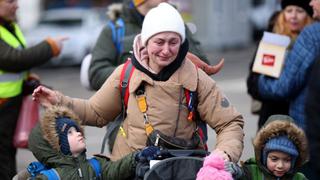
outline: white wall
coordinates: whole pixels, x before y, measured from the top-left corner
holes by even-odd
[[[18,14],[18,22],[23,30],[27,30],[34,26],[37,22],[40,16],[40,8],[41,0],[19,0],[18,2],[19,8],[17,12]]]
[[[197,26],[198,31],[197,31],[196,35],[203,45],[204,48],[209,49],[213,48],[218,49],[232,47],[244,46],[248,45],[251,41],[251,26],[249,20],[250,0],[192,0],[193,16],[193,21]]]

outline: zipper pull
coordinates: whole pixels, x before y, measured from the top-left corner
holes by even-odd
[[[153,131],[154,130],[152,126],[149,122],[146,122],[145,125],[145,130],[148,137]]]
[[[83,178],[82,172],[80,168],[78,168],[78,173],[80,178]]]
[[[137,96],[138,105],[139,109],[142,113],[145,113],[147,110],[146,96],[143,94],[144,95]]]
[[[158,133],[156,139],[156,140],[154,145],[157,146],[158,146],[159,140],[160,139],[160,135]]]
[[[194,112],[192,111],[190,111],[187,118],[189,122],[190,120],[190,122],[193,121],[194,116]]]
[[[123,127],[121,126],[120,125],[119,132],[125,139],[126,137],[126,133]]]

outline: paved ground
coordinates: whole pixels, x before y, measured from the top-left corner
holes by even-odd
[[[252,115],[250,112],[250,99],[246,92],[245,78],[246,78],[248,71],[248,65],[254,52],[254,46],[240,49],[214,52],[208,52],[212,64],[217,63],[219,58],[224,57],[225,59],[225,65],[222,71],[217,75],[213,76],[213,77],[221,88],[226,94],[232,103],[243,115],[245,119],[245,139],[244,143],[245,147],[241,160],[244,160],[253,155],[253,151],[251,143],[251,140],[256,131],[257,121],[257,117]],[[51,69],[45,68],[35,69],[34,72],[38,73],[42,79],[43,83],[53,87],[61,91],[67,95],[74,97],[87,98],[91,96],[93,92],[88,91],[80,85],[79,76],[79,67],[70,67],[68,68],[59,68]],[[96,152],[99,152],[101,147],[102,138],[105,132],[105,128],[86,127],[87,144],[88,148],[87,151],[89,157]],[[31,152],[24,149],[18,149],[17,160],[18,170],[24,168],[31,162],[35,160]],[[213,149],[215,140],[215,133],[211,130],[209,133],[209,138],[210,142],[209,145],[210,149]]]

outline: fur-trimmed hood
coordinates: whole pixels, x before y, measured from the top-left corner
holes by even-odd
[[[59,138],[59,134],[56,131],[56,119],[59,117],[67,117],[75,121],[80,130],[84,137],[84,130],[82,126],[81,125],[81,121],[77,115],[69,109],[65,107],[58,106],[54,106],[52,107],[47,109],[41,121],[40,120],[40,125],[43,135],[44,139],[48,141],[52,148],[57,151],[60,152]]]
[[[308,154],[307,139],[305,134],[303,130],[296,125],[293,120],[289,116],[279,115],[273,115],[275,116],[271,116],[265,124],[259,131],[253,141],[254,151],[255,149],[255,155],[258,165],[262,167],[262,153],[265,143],[270,139],[277,136],[284,135],[288,135],[288,138],[292,140],[298,149],[299,155],[295,164],[294,170],[295,170],[300,167],[306,162],[308,158]]]
[[[55,106],[47,109],[42,117],[43,117],[32,131],[29,137],[29,148],[37,160],[46,166],[55,169],[60,178],[58,179],[67,180],[77,180],[81,179],[85,180],[100,179],[128,179],[134,171],[136,164],[135,157],[137,153],[132,153],[125,158],[118,162],[110,162],[110,160],[101,155],[95,157],[101,169],[100,174],[100,178],[98,178],[96,172],[87,158],[85,151],[76,157],[69,155],[64,155],[62,152],[54,150],[58,148],[57,141],[58,137],[55,131],[55,123],[56,117],[66,117],[75,120],[76,124],[80,125],[80,120],[72,111],[64,107],[59,107]],[[31,179],[47,179],[43,174]],[[83,133],[83,128],[79,126],[79,128]]]
[[[121,3],[112,3],[112,4],[108,6],[106,13],[107,18],[112,21],[115,22],[118,18],[122,18],[126,25],[126,31],[128,30],[127,27],[130,25],[138,25],[141,29],[144,16],[139,13],[135,7],[133,7],[131,3],[132,3],[131,0],[123,0],[123,2]]]
[[[114,21],[118,18],[120,17],[120,16],[123,12],[123,4],[121,3],[114,3],[110,5],[109,5],[106,12],[107,18],[108,18],[112,21]]]

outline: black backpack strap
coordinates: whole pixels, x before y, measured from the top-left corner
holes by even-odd
[[[131,77],[135,68],[132,63],[130,59],[128,59],[124,65],[124,66],[121,73],[120,79],[120,83],[121,97],[125,108],[126,110],[128,102],[129,94],[129,85]]]
[[[189,112],[188,117],[188,121],[195,121],[197,125],[197,129],[196,130],[201,139],[202,142],[205,149],[208,150],[207,143],[208,138],[207,127],[207,123],[201,120],[198,111],[197,113],[197,109],[198,99],[197,100],[198,95],[196,91],[191,91],[187,89],[185,89],[185,94],[187,105]]]
[[[128,102],[129,94],[129,85],[131,77],[135,68],[132,64],[130,59],[128,59],[124,65],[122,71],[121,71],[119,87],[120,89],[122,105],[122,111],[120,115],[113,121],[108,124],[107,126],[107,130],[103,139],[102,145],[100,153],[102,154],[104,153],[105,145],[108,139],[109,151],[112,152],[112,151],[115,139],[120,127],[121,132],[124,133],[122,128],[121,125],[126,115],[126,110]]]

